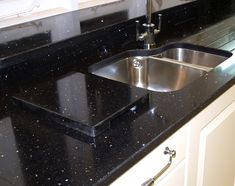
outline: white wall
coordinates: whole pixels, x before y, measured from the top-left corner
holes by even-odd
[[[50,9],[57,8],[63,8],[69,10],[73,10],[78,8],[78,0],[0,0],[0,18],[8,17],[10,15],[15,14],[24,12],[29,11],[32,13],[43,11]],[[31,6],[33,5],[38,5],[36,6]]]

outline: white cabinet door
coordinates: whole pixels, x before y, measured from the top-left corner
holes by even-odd
[[[203,148],[205,149],[205,144],[207,144],[207,139],[212,137],[204,137],[204,142],[203,142],[203,135],[207,136],[204,131],[209,130],[209,126],[212,128],[210,132],[217,131],[221,131],[216,125],[216,119],[218,125],[224,121],[226,124],[225,118],[230,117],[230,115],[233,115],[234,107],[230,105],[235,101],[235,86],[233,86],[209,105],[185,125],[189,125],[190,130],[189,131],[189,139],[187,148],[188,152],[186,158],[186,169],[187,174],[185,178],[187,186],[198,186],[198,185],[202,186],[202,181],[199,181],[199,177],[201,180],[203,176],[202,171],[205,159],[205,150],[203,152]],[[221,153],[220,148],[220,143],[227,143],[223,139],[214,143],[217,144],[213,147]],[[234,142],[228,140],[232,149],[235,145],[235,139]],[[231,118],[231,122],[235,123],[235,119]],[[222,155],[219,159],[224,159]],[[230,186],[228,185],[220,185],[223,186]],[[226,134],[227,137],[230,133]],[[204,147],[202,147],[203,143],[204,143]],[[210,186],[209,184],[204,186]],[[233,130],[233,131],[235,135],[235,131]],[[208,166],[210,165],[205,165]]]
[[[198,169],[198,173],[197,186],[234,186],[235,174],[235,102],[234,102],[229,106],[220,114],[205,127],[201,132],[200,137],[199,156]]]

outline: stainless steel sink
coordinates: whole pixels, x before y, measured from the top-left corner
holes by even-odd
[[[225,51],[213,49],[187,44],[173,44],[154,50],[138,50],[130,52],[126,52],[102,61],[89,67],[89,71],[93,74],[99,76],[128,84],[134,86],[160,92],[166,92],[179,90],[205,74],[224,61],[232,55],[231,53]]]
[[[139,87],[144,88],[155,91],[165,92],[178,90],[182,88],[191,82],[203,75],[205,71],[185,66],[172,63],[167,63],[157,58],[145,57],[141,57],[137,56],[135,57],[131,57],[123,59],[99,69],[93,71],[92,73],[96,75],[128,84]]]

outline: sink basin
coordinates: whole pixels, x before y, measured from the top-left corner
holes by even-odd
[[[229,52],[197,46],[188,44],[173,44],[154,50],[146,51],[140,50],[132,51],[128,51],[100,62],[89,67],[89,72],[96,75],[131,85],[154,91],[162,92],[166,92],[179,90],[191,83],[224,61],[232,55]]]
[[[203,68],[207,71],[209,71],[217,66],[227,59],[232,56],[232,53],[225,51],[214,49],[188,44],[177,45],[173,44],[165,48],[162,53],[157,55],[159,57],[167,58],[177,62],[181,62],[186,63],[191,65],[191,67],[199,68]]]
[[[173,48],[168,50],[167,50],[162,53],[162,57],[164,57],[176,60],[182,62],[188,63],[196,65],[203,66],[211,68],[213,68],[215,67],[227,59],[227,57],[214,54],[207,53],[199,51],[191,50],[192,49],[178,48]]]
[[[129,57],[118,61],[111,64],[95,70],[94,69],[92,73],[96,75],[128,84],[131,85],[155,91],[165,92],[178,90],[182,88],[189,83],[203,75],[205,71],[185,66],[172,63],[167,63],[160,59],[156,58],[135,56],[136,57]]]

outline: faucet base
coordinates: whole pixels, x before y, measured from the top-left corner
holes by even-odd
[[[154,48],[156,47],[155,36],[155,24],[151,23],[152,24],[143,24],[143,26],[145,29],[144,47],[144,49],[149,49]]]
[[[151,49],[156,48],[156,43],[152,44],[146,43],[144,45],[144,49],[148,49],[147,50]]]

